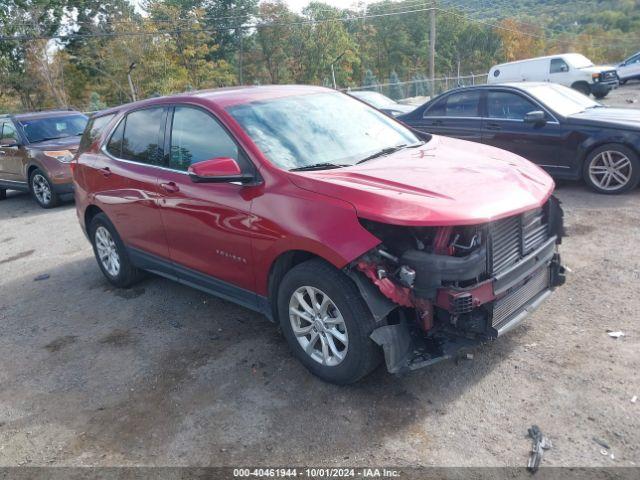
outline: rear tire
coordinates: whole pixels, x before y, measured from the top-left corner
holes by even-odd
[[[623,145],[611,143],[599,147],[590,152],[585,159],[583,170],[583,176],[584,180],[590,188],[599,193],[610,194],[620,194],[635,188],[640,181],[640,160],[635,152]]]
[[[90,223],[89,230],[89,235],[93,248],[95,257],[102,272],[110,283],[119,288],[127,288],[138,282],[142,277],[142,272],[134,266],[129,257],[126,248],[123,243],[114,226],[104,213],[99,213],[93,217]]]
[[[42,208],[47,209],[56,207],[60,201],[59,197],[53,189],[50,181],[45,173],[39,169],[34,169],[29,178],[29,187],[33,198]]]
[[[294,356],[313,374],[330,383],[345,384],[356,382],[374,370],[382,361],[382,351],[369,337],[376,326],[374,319],[355,285],[341,272],[318,258],[297,265],[286,274],[278,289],[278,308],[280,325]]]
[[[0,189],[0,200],[5,200],[6,198],[6,189]]]
[[[608,91],[604,93],[595,93],[593,94],[595,98],[599,100],[605,98],[608,94],[609,93]]]

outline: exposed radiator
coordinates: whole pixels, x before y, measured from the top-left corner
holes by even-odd
[[[506,269],[543,244],[549,237],[549,229],[545,211],[541,208],[537,208],[519,215],[499,220],[489,224],[489,237],[490,241],[489,256],[489,274],[496,274]]]
[[[495,302],[493,310],[492,326],[496,328],[504,321],[510,317],[537,295],[549,287],[550,281],[550,272],[548,268],[543,268],[530,277],[527,282],[515,288],[505,296]]]

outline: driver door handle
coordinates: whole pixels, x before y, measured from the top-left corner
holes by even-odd
[[[104,167],[99,170],[101,174],[105,177],[109,177],[112,173],[109,167]]]
[[[486,129],[488,130],[497,131],[501,130],[501,128],[500,124],[492,122],[488,123],[487,122]]]
[[[179,187],[178,186],[175,182],[170,182],[166,183],[161,183],[160,186],[162,189],[169,193],[175,193],[180,191]]]

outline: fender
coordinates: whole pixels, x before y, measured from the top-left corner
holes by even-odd
[[[252,248],[255,265],[256,292],[261,295],[268,295],[269,270],[277,258],[284,253],[294,250],[309,252],[325,260],[340,269],[380,243],[380,240],[367,231],[359,222],[354,207],[348,202],[301,189],[289,182],[282,182],[275,188],[253,200],[252,211],[255,219],[252,223],[253,236]]]

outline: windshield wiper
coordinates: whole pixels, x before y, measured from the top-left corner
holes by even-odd
[[[313,164],[294,168],[293,168],[288,171],[304,171],[319,170],[339,168],[350,166],[345,164],[336,164],[328,162],[323,162],[319,163]]]
[[[32,143],[38,143],[40,142],[53,140],[65,138],[69,137],[71,135],[62,135],[64,136],[60,136],[46,137],[42,138],[35,141],[30,142]]]
[[[367,161],[373,159],[390,154],[405,148],[412,148],[420,146],[424,144],[424,142],[419,142],[410,146],[406,144],[402,144],[391,147],[384,148],[364,158],[355,164],[359,164]]]

